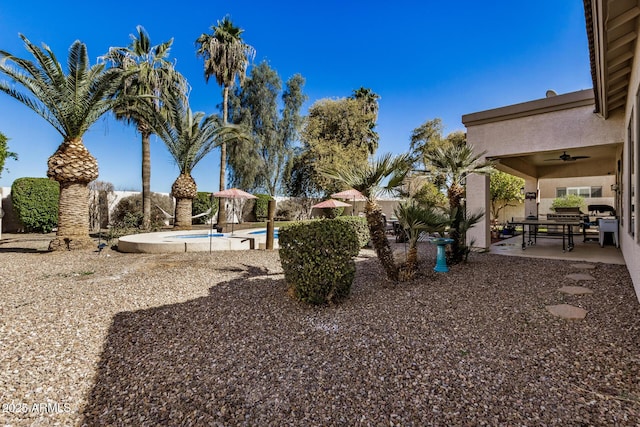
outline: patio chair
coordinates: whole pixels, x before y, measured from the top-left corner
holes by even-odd
[[[405,230],[399,222],[395,221],[394,223],[393,221],[393,232],[395,236],[396,243],[403,243],[408,241],[408,237]]]

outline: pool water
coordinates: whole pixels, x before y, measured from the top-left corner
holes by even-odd
[[[211,234],[197,234],[181,235],[171,236],[175,238],[186,239],[200,238],[219,237],[225,237],[225,235],[221,233],[215,233]]]
[[[265,235],[266,233],[266,228],[265,230],[261,230],[255,231],[248,233],[251,235]],[[278,239],[279,235],[278,234],[278,229],[275,229],[274,232],[274,238],[277,239]]]

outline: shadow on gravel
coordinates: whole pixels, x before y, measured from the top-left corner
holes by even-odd
[[[384,289],[373,277],[382,273],[375,258],[359,262],[360,271],[374,271],[355,283],[351,297],[337,305],[312,309],[287,298],[284,279],[248,265],[240,278],[211,288],[208,296],[173,305],[117,314],[113,319],[83,415],[82,425],[166,425],[460,425],[474,424],[503,425],[632,424],[640,406],[637,357],[640,317],[633,307],[616,316],[605,309],[623,294],[629,305],[634,296],[626,275],[614,289],[600,289],[598,298],[583,299],[594,313],[585,323],[559,321],[544,311],[544,299],[556,299],[556,271],[567,264],[551,261],[530,261],[532,276],[527,286],[517,285],[521,272],[495,269],[496,258],[487,255],[485,265],[456,267],[451,274]],[[602,275],[620,272],[621,267],[604,267]]]
[[[32,248],[7,247],[7,248],[0,247],[0,253],[50,253],[50,251],[48,250],[43,250]]]
[[[313,424],[322,423],[323,418],[308,399],[319,399],[326,404],[331,388],[346,388],[347,384],[325,364],[335,357],[342,357],[340,349],[331,345],[335,326],[316,317],[341,306],[315,308],[298,303],[287,296],[285,281],[281,274],[274,275],[265,269],[243,265],[244,274],[239,278],[210,288],[210,295],[178,304],[131,312],[118,313],[113,319],[83,415],[82,425],[213,425],[217,422],[223,425],[281,425],[310,416],[307,411],[317,412],[309,421]],[[378,265],[376,259],[367,259],[362,264]],[[355,356],[349,363],[360,364]],[[220,270],[237,271],[238,267],[228,268]]]

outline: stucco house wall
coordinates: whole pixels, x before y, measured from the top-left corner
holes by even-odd
[[[627,102],[625,108],[624,121],[621,127],[627,133],[627,127],[630,123],[635,143],[633,150],[636,170],[635,177],[635,197],[634,210],[635,215],[634,234],[629,231],[629,219],[632,207],[631,205],[628,185],[630,177],[629,164],[629,153],[631,153],[630,140],[628,134],[625,139],[623,151],[623,169],[621,187],[621,200],[624,216],[619,233],[621,247],[626,264],[634,283],[636,294],[640,301],[640,224],[638,220],[640,216],[640,165],[640,101],[638,95],[640,91],[640,45],[636,43],[635,52],[627,97]],[[640,29],[636,24],[636,33]]]
[[[538,210],[539,214],[544,214],[550,212],[553,201],[556,197],[556,189],[559,187],[589,187],[602,186],[602,197],[589,197],[585,198],[583,212],[587,213],[587,206],[591,204],[598,204],[609,205],[613,207],[616,205],[615,192],[611,190],[611,186],[616,183],[616,176],[612,173],[611,175],[590,177],[574,177],[564,178],[544,179],[538,180],[539,196],[539,201]]]

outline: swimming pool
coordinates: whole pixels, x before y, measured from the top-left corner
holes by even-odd
[[[216,233],[208,234],[205,233],[201,234],[189,234],[172,236],[173,238],[186,239],[202,238],[217,237],[226,237],[226,235],[222,233]]]
[[[262,230],[253,231],[248,233],[248,234],[253,235],[266,235],[267,230],[266,229],[262,229]],[[279,236],[278,231],[280,231],[276,228],[275,230],[274,228],[274,238],[277,239],[278,239]]]
[[[239,230],[234,233],[209,233],[203,229],[187,231],[168,231],[136,234],[121,237],[118,241],[118,250],[122,252],[153,253],[192,252],[198,252],[222,250],[235,250],[264,249],[266,245],[266,229],[257,229]],[[277,229],[275,229],[274,249],[278,248]]]

